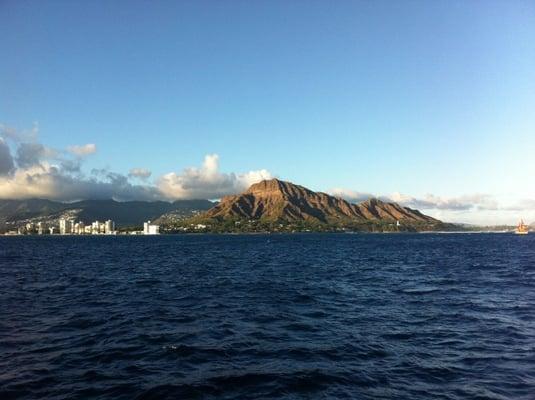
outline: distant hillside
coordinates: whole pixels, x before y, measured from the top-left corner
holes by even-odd
[[[77,218],[85,222],[111,219],[120,225],[138,225],[147,220],[154,220],[166,213],[178,211],[182,212],[203,211],[213,207],[213,203],[207,200],[179,200],[171,203],[162,201],[150,202],[140,201],[122,202],[118,202],[111,200],[90,200],[78,202],[73,204],[73,208],[82,209]]]
[[[401,206],[395,203],[387,203],[377,199],[371,199],[359,204],[352,204],[340,198],[337,198],[321,192],[314,192],[301,186],[275,179],[271,179],[253,185],[241,195],[224,197],[221,202],[203,215],[208,218],[220,218],[235,217],[249,219],[269,219],[291,221],[305,220],[326,223],[349,219],[362,221],[371,220],[434,222],[439,221],[414,210]]]
[[[119,202],[112,200],[87,200],[70,203],[64,203],[40,199],[30,199],[28,200],[0,200],[0,228],[5,228],[6,224],[14,226],[30,221],[42,220],[52,222],[63,216],[68,216],[87,223],[97,220],[114,220],[118,226],[139,225],[148,220],[154,220],[167,213],[173,213],[184,216],[192,216],[194,212],[209,210],[215,204],[207,200],[178,200],[172,203],[161,201],[149,202],[141,201]]]
[[[65,208],[67,205],[63,203],[40,199],[30,199],[28,200],[0,200],[0,221],[10,220],[19,216],[44,215],[55,213]]]
[[[334,197],[324,193],[312,191],[304,187],[276,179],[271,179],[255,184],[241,194],[222,198],[220,203],[201,215],[197,220],[207,224],[220,225],[233,221],[238,226],[243,226],[242,221],[258,221],[262,223],[290,224],[294,226],[308,226],[321,228],[327,226],[370,230],[381,229],[396,230],[398,220],[403,230],[414,229],[437,229],[444,226],[441,221],[425,215],[418,211],[392,203],[384,202],[377,199],[371,199],[358,204],[352,204],[340,198]]]

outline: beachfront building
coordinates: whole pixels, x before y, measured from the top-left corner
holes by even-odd
[[[68,220],[62,217],[59,221],[59,231],[61,235],[63,235],[72,234],[74,229],[74,220]]]
[[[143,233],[146,235],[156,235],[160,234],[159,230],[160,226],[159,225],[151,224],[151,221],[149,221],[144,223],[144,228]]]
[[[14,232],[18,234],[37,234],[42,235],[48,233],[52,235],[54,234],[67,235],[98,235],[100,234],[113,235],[117,234],[114,220],[108,220],[104,222],[96,221],[87,225],[82,221],[75,221],[74,219],[60,218],[57,223],[50,226],[47,222],[41,221],[36,223],[30,222],[18,227]],[[157,234],[159,226],[153,225],[151,229],[152,234]]]
[[[104,221],[106,222],[95,221],[87,225],[82,221],[75,222],[74,220],[59,219],[59,233],[63,235],[67,234],[84,235],[112,234],[116,234],[114,221],[110,220]],[[40,229],[45,229],[44,227]],[[39,230],[39,224],[38,227]]]
[[[100,223],[97,219],[97,221],[94,221],[91,225],[92,229],[91,230],[91,234],[99,234],[100,232]]]
[[[74,234],[81,235],[81,234],[85,234],[85,224],[81,221],[74,224]]]
[[[116,234],[114,221],[110,220],[104,221],[106,222],[94,221],[91,225],[91,229],[90,233],[93,234]]]
[[[115,231],[115,225],[113,221],[111,220],[107,220],[104,224],[104,233],[107,234],[113,234]]]

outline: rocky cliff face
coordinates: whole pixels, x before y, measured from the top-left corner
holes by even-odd
[[[387,203],[374,198],[359,204],[352,204],[342,199],[319,192],[314,192],[304,187],[276,179],[262,181],[253,185],[246,191],[240,195],[223,197],[219,204],[202,215],[206,218],[224,219],[228,218],[277,220],[290,222],[301,221],[328,223],[347,221],[363,222],[368,221],[389,221],[434,222],[438,221],[415,210],[401,206],[395,203]]]

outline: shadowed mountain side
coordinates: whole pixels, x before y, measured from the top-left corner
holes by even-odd
[[[152,202],[138,201],[119,202],[112,200],[87,200],[70,203],[64,203],[41,199],[30,199],[28,200],[0,200],[0,228],[9,222],[15,226],[19,223],[41,220],[48,220],[53,221],[65,216],[88,223],[97,220],[103,221],[109,219],[114,220],[118,226],[139,225],[148,220],[154,220],[168,213],[172,213],[185,216],[192,216],[193,212],[204,211],[213,207],[214,203],[207,200],[178,200],[173,202],[157,201]]]

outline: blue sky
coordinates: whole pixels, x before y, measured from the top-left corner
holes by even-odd
[[[149,179],[133,179],[132,185],[157,185],[161,177],[172,172],[174,185],[203,184],[202,179],[183,181],[183,175],[200,173],[205,155],[218,154],[217,173],[228,179],[259,170],[322,191],[337,191],[345,196],[367,194],[388,196],[417,205],[416,199],[438,204],[429,213],[449,220],[515,222],[520,214],[535,220],[535,189],[532,180],[535,164],[535,6],[532,1],[392,1],[170,2],[2,1],[0,7],[0,122],[5,130],[27,131],[38,123],[38,142],[56,151],[47,167],[68,153],[83,166],[72,179],[109,179],[90,174],[91,169],[103,169],[125,177],[133,167],[151,170]],[[68,146],[94,144],[97,150],[81,157],[66,150]],[[25,140],[5,134],[4,139],[16,163],[17,146]],[[213,187],[196,193],[210,195]],[[185,192],[168,189],[179,197]]]

